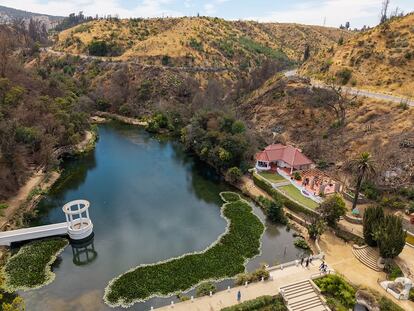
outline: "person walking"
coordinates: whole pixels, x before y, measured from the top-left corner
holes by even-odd
[[[237,301],[240,302],[241,300],[241,294],[240,289],[237,293]]]
[[[301,262],[300,262],[302,267],[303,267],[304,259],[304,257],[301,257]]]
[[[309,266],[309,258],[306,259],[305,267],[308,268]]]

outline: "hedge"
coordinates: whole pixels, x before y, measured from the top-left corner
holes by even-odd
[[[25,290],[39,288],[54,281],[55,275],[51,270],[51,266],[58,256],[68,244],[68,240],[63,238],[52,238],[54,239],[39,240],[28,244],[22,247],[15,256],[10,257],[3,269],[4,281],[4,290],[8,292],[14,292],[18,290]]]
[[[190,289],[204,281],[220,280],[226,278],[232,277],[244,271],[247,260],[259,254],[260,240],[264,230],[264,226],[257,216],[253,214],[251,206],[239,197],[237,201],[223,203],[221,211],[228,224],[226,231],[208,248],[202,252],[187,254],[180,257],[148,265],[141,265],[128,271],[111,281],[105,290],[104,301],[111,306],[130,306],[136,302],[143,301],[155,296],[167,297]],[[223,200],[235,197],[227,192],[221,194]]]
[[[317,212],[304,207],[301,205],[293,201],[279,192],[275,189],[273,187],[269,182],[260,177],[257,173],[253,172],[252,176],[254,184],[269,194],[274,200],[278,200],[282,201],[284,206],[289,209],[293,211],[298,213],[302,213],[309,216],[321,216]]]
[[[280,296],[274,297],[266,295],[252,300],[247,301],[233,306],[221,309],[221,311],[254,311],[261,310],[261,308],[272,307],[264,309],[266,310],[279,311],[283,311],[288,310],[284,304]]]

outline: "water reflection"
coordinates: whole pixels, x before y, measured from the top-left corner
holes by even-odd
[[[72,245],[66,248],[53,268],[56,275],[54,282],[40,289],[22,293],[27,305],[27,309],[32,311],[43,310],[113,310],[104,304],[102,299],[105,287],[111,279],[137,265],[152,263],[191,252],[204,250],[224,232],[226,223],[220,215],[219,209],[222,204],[218,192],[231,189],[211,167],[187,154],[179,143],[153,136],[135,127],[112,123],[99,126],[99,139],[95,151],[80,159],[70,159],[64,163],[65,171],[62,177],[46,198],[39,205],[40,212],[37,225],[65,221],[61,208],[65,202],[81,198],[91,201],[91,218],[94,224],[95,237],[84,245]],[[285,262],[298,257],[298,251],[293,245],[292,233],[286,232],[283,227],[269,224],[263,237],[262,254],[248,263],[247,270],[254,270],[264,261],[272,264],[275,260]],[[134,305],[131,310],[149,310],[151,306],[159,306],[170,303],[171,299],[154,298],[149,301]],[[266,216],[254,205],[255,213],[264,221]],[[231,280],[220,283],[219,289],[234,284]]]
[[[78,266],[82,266],[87,265],[95,261],[98,255],[97,251],[95,250],[94,241],[94,235],[92,235],[87,241],[79,242],[72,242],[71,245],[73,257],[73,263]]]

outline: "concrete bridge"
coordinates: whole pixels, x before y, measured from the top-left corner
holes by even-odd
[[[75,200],[64,205],[62,209],[66,217],[66,222],[58,223],[49,225],[39,226],[21,229],[0,232],[0,245],[10,246],[11,243],[36,239],[61,235],[68,235],[73,240],[81,240],[85,239],[91,235],[93,231],[93,225],[90,219],[88,210],[90,203],[85,200]]]

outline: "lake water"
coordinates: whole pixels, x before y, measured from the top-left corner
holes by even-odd
[[[139,264],[152,263],[191,252],[204,250],[225,230],[226,222],[220,215],[221,202],[219,192],[232,189],[211,168],[185,152],[178,142],[158,138],[136,127],[117,123],[111,123],[99,126],[99,140],[94,151],[79,159],[65,160],[64,172],[49,194],[39,205],[39,215],[34,224],[46,224],[65,221],[61,208],[64,203],[76,199],[87,199],[91,202],[90,213],[94,226],[94,238],[84,245],[71,245],[66,248],[52,268],[57,277],[52,283],[40,289],[20,293],[26,302],[27,310],[111,310],[102,300],[104,289],[112,278]],[[289,261],[301,256],[301,251],[293,246],[293,231],[287,232],[284,227],[268,224],[262,239],[262,254],[249,262],[247,268],[254,271],[263,261],[271,264]],[[168,299],[154,298],[144,303],[136,303],[130,310],[146,310],[169,303],[175,297]],[[265,217],[258,207],[253,206],[255,213],[265,222]],[[219,282],[219,289],[233,284],[232,280]]]

